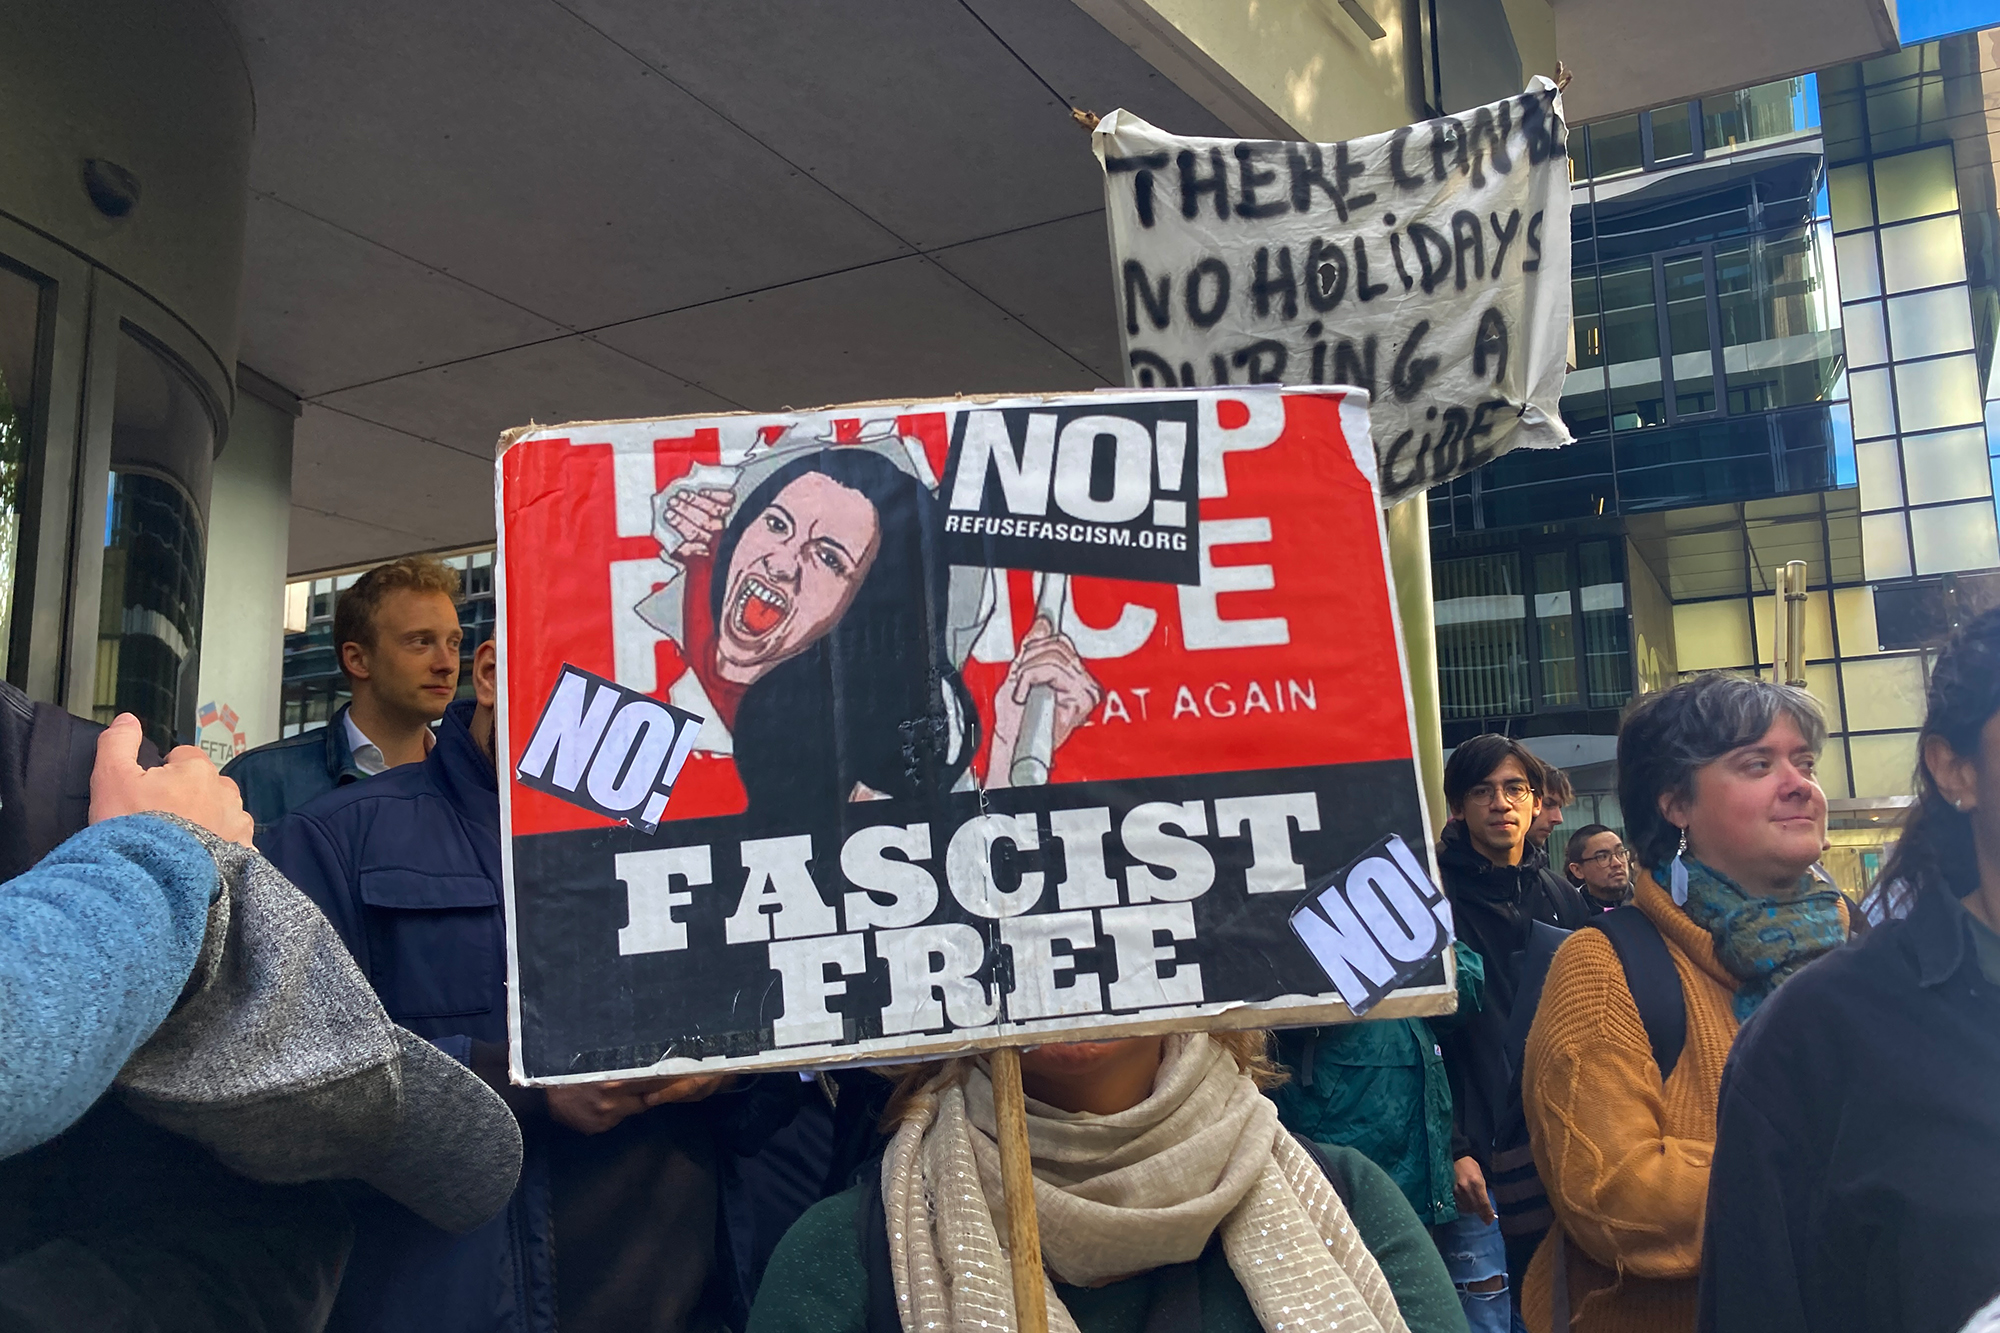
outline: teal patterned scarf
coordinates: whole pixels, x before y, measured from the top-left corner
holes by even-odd
[[[1739,982],[1733,1005],[1738,1021],[1746,1020],[1779,984],[1804,965],[1843,943],[1847,937],[1840,908],[1841,894],[1807,875],[1789,893],[1769,896],[1750,895],[1724,875],[1683,854],[1682,861],[1688,873],[1688,898],[1684,908],[1692,920],[1711,932],[1718,962]],[[1668,866],[1660,867],[1655,880],[1663,885],[1669,882]]]

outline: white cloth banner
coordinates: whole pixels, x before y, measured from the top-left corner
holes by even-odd
[[[1368,390],[1384,500],[1388,503],[1452,478],[1517,447],[1558,447],[1572,440],[1558,413],[1571,319],[1569,185],[1560,93],[1541,76],[1522,95],[1461,114],[1335,145],[1176,137],[1120,109],[1102,118],[1092,142],[1104,170],[1119,315],[1130,383],[1145,388],[1232,383],[1343,384]]]

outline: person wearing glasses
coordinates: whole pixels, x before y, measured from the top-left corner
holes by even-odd
[[[1608,912],[1631,901],[1633,894],[1630,854],[1618,832],[1603,824],[1591,824],[1578,829],[1570,838],[1566,850],[1567,872],[1572,883],[1583,890],[1582,901],[1594,914]]]
[[[1453,1102],[1453,1175],[1458,1218],[1434,1232],[1474,1333],[1509,1329],[1513,1324],[1505,1251],[1490,1184],[1497,1136],[1509,1104],[1513,1073],[1508,1056],[1508,1036],[1525,954],[1535,922],[1571,931],[1590,919],[1577,891],[1548,869],[1545,857],[1530,852],[1529,833],[1541,809],[1542,763],[1517,740],[1484,733],[1455,748],[1446,765],[1442,785],[1452,816],[1437,847],[1437,861],[1460,941],[1478,953],[1486,982],[1483,1006],[1441,1037],[1440,1045]]]

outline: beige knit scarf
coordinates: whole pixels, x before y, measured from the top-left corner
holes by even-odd
[[[1047,1276],[1074,1285],[1094,1285],[1197,1258],[1219,1228],[1226,1257],[1264,1329],[1276,1333],[1409,1333],[1382,1272],[1312,1157],[1278,1126],[1274,1106],[1239,1069],[1229,1052],[1200,1033],[1170,1037],[1152,1095],[1129,1111],[1106,1116],[1064,1112],[1031,1100],[1026,1104],[1041,1239]],[[990,1079],[983,1068],[967,1063],[963,1078],[924,1094],[900,1126],[883,1161],[883,1192],[898,1305],[905,1333],[1016,1332],[1009,1263],[1002,1241],[1006,1226]],[[1076,1325],[1049,1286],[1046,1293],[1051,1330],[1076,1333]]]

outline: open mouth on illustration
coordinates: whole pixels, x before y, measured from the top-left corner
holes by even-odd
[[[766,636],[784,622],[790,610],[790,603],[785,594],[752,575],[746,575],[741,581],[731,605],[730,616],[734,629],[747,638],[756,639]]]

